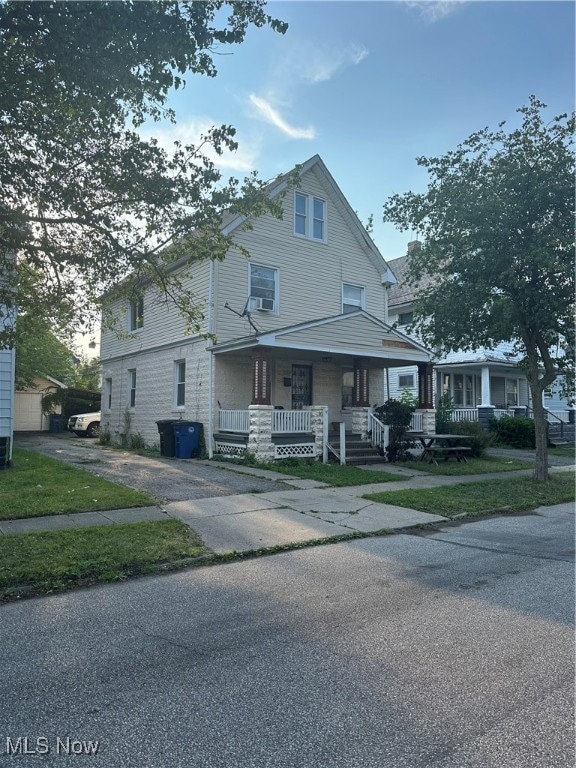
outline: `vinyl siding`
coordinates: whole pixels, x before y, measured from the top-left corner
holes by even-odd
[[[11,437],[13,424],[14,371],[15,359],[13,350],[1,349],[0,352],[0,437]]]
[[[269,215],[253,220],[253,231],[237,232],[236,238],[250,253],[252,263],[278,269],[279,279],[279,314],[254,311],[252,317],[259,329],[265,331],[342,313],[341,295],[343,282],[365,287],[366,311],[385,321],[385,290],[381,283],[381,274],[385,269],[384,259],[379,271],[369,258],[367,246],[362,244],[350,226],[344,208],[338,200],[329,198],[329,189],[323,181],[323,175],[318,169],[312,169],[302,177],[298,189],[307,194],[312,194],[327,201],[327,243],[317,242],[294,235],[294,191],[287,190],[283,203],[283,219],[279,220]],[[216,265],[215,331],[219,342],[253,333],[246,319],[237,317],[223,307],[227,301],[236,311],[242,311],[248,297],[249,285],[249,269],[247,260],[236,251],[231,251],[225,261]]]
[[[144,321],[142,329],[131,333],[129,329],[129,305],[128,301],[116,302],[111,306],[114,316],[118,318],[118,331],[131,334],[129,338],[122,338],[116,329],[110,330],[104,329],[102,333],[101,346],[101,357],[103,361],[123,355],[132,354],[150,349],[184,341],[188,338],[185,321],[174,305],[166,301],[163,295],[156,288],[146,291],[144,298]],[[194,266],[191,277],[184,278],[183,283],[189,294],[197,299],[198,304],[207,318],[208,308],[209,274],[210,270],[209,262],[204,262]],[[207,328],[205,320],[204,331]]]

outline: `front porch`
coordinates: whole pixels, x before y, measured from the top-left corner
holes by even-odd
[[[328,406],[306,406],[301,410],[286,411],[270,406],[254,405],[245,410],[219,410],[218,415],[218,430],[214,433],[215,453],[222,455],[239,456],[248,451],[263,461],[268,461],[290,457],[319,458],[325,463],[332,457],[344,464],[355,459],[369,461],[379,455],[380,448],[387,445],[389,428],[377,418],[369,407],[349,408],[343,412],[344,421],[338,422],[328,422]],[[420,432],[426,424],[426,431],[433,430],[433,411],[425,409],[416,412],[413,416],[409,431]]]
[[[263,462],[292,456],[328,459],[329,453],[345,460],[346,435],[353,435],[377,449],[386,438],[386,427],[373,416],[373,408],[384,401],[385,369],[415,364],[418,370],[420,415],[418,428],[434,429],[434,413],[432,402],[432,370],[429,352],[422,346],[363,311],[354,312],[222,343],[212,347],[214,363],[214,413],[212,421],[213,451],[220,454],[236,455],[248,451]]]

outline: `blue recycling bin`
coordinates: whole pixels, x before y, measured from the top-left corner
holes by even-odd
[[[175,441],[175,457],[181,459],[188,459],[199,453],[200,447],[200,439],[202,424],[195,422],[180,421],[173,424],[173,429]]]
[[[49,419],[49,433],[59,433],[63,431],[64,418],[61,414],[51,413]]]

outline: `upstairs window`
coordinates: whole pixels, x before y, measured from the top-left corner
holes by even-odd
[[[311,195],[307,195],[299,192],[295,192],[294,212],[294,230],[295,234],[309,239],[326,242],[326,201]]]
[[[278,313],[278,270],[253,264],[249,264],[249,269],[249,308],[251,311],[256,310]]]
[[[399,313],[398,318],[398,324],[402,326],[410,325],[413,321],[413,311]]]
[[[175,362],[175,396],[174,401],[177,408],[185,406],[185,392],[186,370],[186,363],[183,359]]]
[[[365,289],[360,286],[356,286],[348,284],[343,284],[342,289],[342,313],[348,313],[356,311],[360,309],[364,309],[365,303]]]
[[[144,306],[143,297],[130,302],[130,313],[129,322],[131,331],[135,331],[140,329],[143,327],[144,319]]]

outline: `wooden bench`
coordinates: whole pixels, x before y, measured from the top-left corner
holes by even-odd
[[[429,463],[433,463],[437,465],[436,454],[441,454],[446,462],[452,455],[456,458],[458,462],[464,461],[466,464],[467,460],[465,454],[471,451],[471,447],[461,446],[446,446],[435,445],[425,448],[422,458],[424,459],[427,454],[431,457]]]

